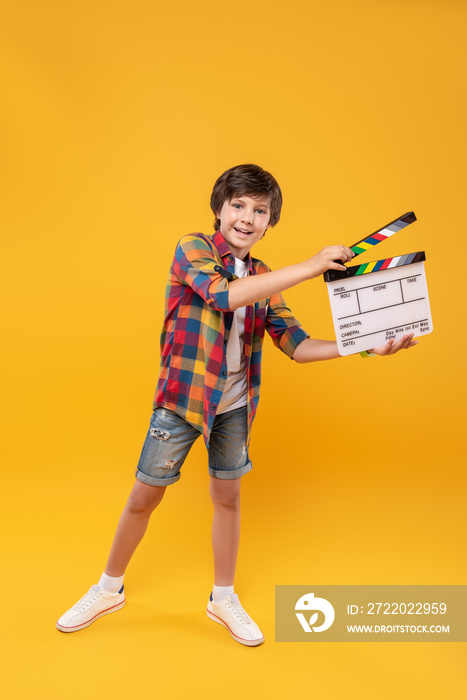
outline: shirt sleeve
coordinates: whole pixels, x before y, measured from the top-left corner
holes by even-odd
[[[291,311],[287,306],[284,299],[281,294],[276,294],[270,297],[266,320],[266,328],[274,344],[286,354],[291,360],[296,347],[305,339],[310,337],[302,327],[298,320],[293,316]]]
[[[302,327],[300,323],[293,315],[291,311],[287,306],[282,294],[278,293],[271,296],[268,300],[267,312],[265,321],[267,330],[275,346],[282,350],[291,359],[296,348],[301,342],[310,336]],[[256,274],[262,274],[270,271],[270,268],[262,261],[255,259],[255,264]]]
[[[208,305],[217,310],[229,312],[228,283],[222,263],[216,258],[210,245],[204,238],[196,234],[191,234],[182,238],[176,248],[172,270],[181,283],[190,286]],[[230,279],[236,279],[236,275],[232,275]]]

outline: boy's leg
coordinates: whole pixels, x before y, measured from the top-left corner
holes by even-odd
[[[153,511],[161,501],[167,487],[149,485],[136,480],[125,507],[119,520],[105,571],[108,576],[115,577],[123,576],[134,552],[146,532],[150,517]]]
[[[211,434],[209,452],[210,493],[214,508],[212,532],[212,540],[214,559],[214,587],[207,606],[207,615],[213,620],[226,627],[236,641],[249,646],[257,646],[265,640],[260,629],[247,614],[241,605],[233,587],[240,535],[240,495],[241,477],[252,469],[248,454],[247,443],[248,432],[247,421],[247,406],[216,415]]]
[[[207,607],[207,615],[213,620],[225,626],[236,641],[249,646],[256,646],[264,642],[264,636],[259,628],[244,610],[233,590],[233,586],[238,550],[240,531],[240,486],[241,478],[224,480],[211,476],[210,485],[210,492],[214,508],[212,535],[215,579],[214,590]],[[221,590],[220,600],[216,600],[213,595],[220,591],[218,587],[230,587],[229,591]]]
[[[123,584],[123,575],[134,552],[145,532],[152,512],[162,499],[166,487],[152,486],[136,480],[126,505],[119,520],[105,572],[98,585],[94,585],[82,599],[62,616],[55,625],[61,632],[74,632],[85,628],[94,622],[98,618],[121,609],[125,604],[125,598]],[[107,590],[108,576],[112,584],[118,584]]]
[[[233,586],[238,551],[240,532],[240,492],[241,478],[229,480],[225,480],[210,476],[210,493],[214,508],[212,531],[212,541],[214,560],[214,582],[216,586]]]
[[[241,477],[252,469],[247,449],[248,427],[248,419],[247,406],[216,415],[210,437],[209,457],[210,493],[214,508],[214,514],[212,532],[212,540],[214,559],[215,586],[229,586],[233,584],[238,550],[240,531],[240,497]]]
[[[107,565],[98,585],[94,585],[82,599],[65,613],[57,622],[58,629],[64,632],[73,632],[87,627],[98,618],[121,608],[125,603],[123,583],[123,575],[134,552],[145,532],[152,512],[162,499],[167,486],[176,482],[180,477],[180,469],[194,441],[199,437],[200,433],[182,418],[167,409],[156,409],[153,413],[137,469],[137,479],[118,524]]]

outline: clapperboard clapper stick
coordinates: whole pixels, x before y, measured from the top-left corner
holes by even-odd
[[[323,274],[327,284],[339,353],[346,356],[385,344],[391,338],[397,338],[412,331],[416,337],[430,333],[433,329],[424,266],[426,257],[423,251],[348,267],[345,271],[329,270]],[[372,248],[417,220],[413,211],[409,212],[349,247],[356,256]]]

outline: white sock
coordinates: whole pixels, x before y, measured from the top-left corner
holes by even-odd
[[[117,577],[113,577],[106,575],[108,574],[103,573],[98,583],[98,585],[105,589],[107,591],[112,593],[116,593],[122,588],[124,576]]]
[[[228,586],[216,586],[214,583],[213,588],[213,598],[214,602],[219,602],[226,598],[226,596],[234,594],[234,585]]]

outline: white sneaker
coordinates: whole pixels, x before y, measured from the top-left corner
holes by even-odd
[[[248,615],[239,602],[238,595],[234,594],[228,596],[220,602],[214,602],[212,592],[208,603],[206,611],[209,618],[221,624],[227,628],[234,640],[242,644],[249,646],[256,646],[264,643],[264,636],[256,623]]]
[[[86,595],[77,603],[71,608],[56,622],[56,628],[63,632],[72,632],[80,630],[90,625],[100,617],[118,610],[122,608],[125,604],[124,586],[116,593],[109,592],[97,585],[93,585]]]

